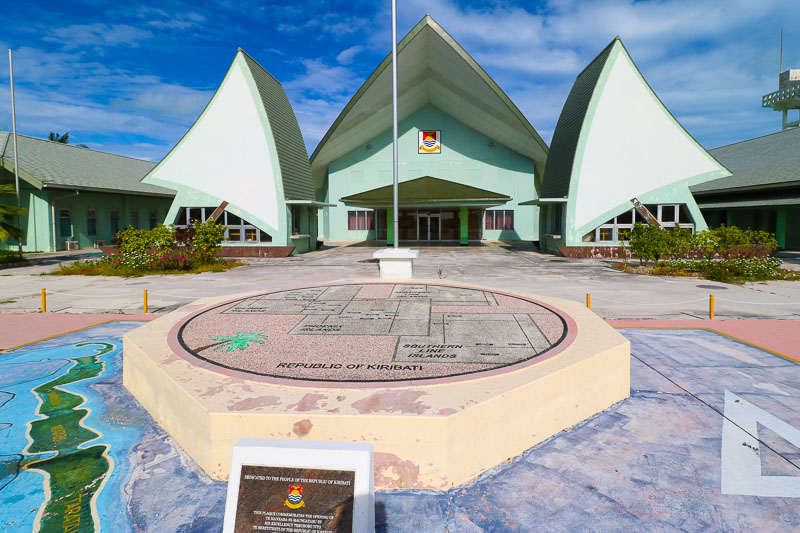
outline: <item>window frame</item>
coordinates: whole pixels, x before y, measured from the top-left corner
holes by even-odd
[[[596,227],[594,231],[594,241],[588,241],[592,242],[614,243],[618,244],[630,241],[629,236],[634,224],[641,221],[640,219],[641,215],[633,208],[630,209],[632,223],[626,222],[622,223],[617,220],[629,211],[618,214],[607,222]],[[654,215],[663,228],[667,229],[679,226],[683,229],[690,229],[693,235],[695,231],[695,224],[688,221],[681,221],[682,204],[672,203],[667,204],[657,204],[654,209],[647,208],[652,212],[655,211]],[[675,217],[675,221],[670,221],[666,222],[662,220],[665,206],[674,209]],[[607,230],[612,229],[611,240],[601,240],[601,230]],[[628,233],[628,238],[624,238],[620,239],[620,231]]]
[[[223,244],[232,245],[240,244],[243,245],[248,245],[273,242],[272,236],[267,232],[250,223],[246,220],[233,213],[224,210],[222,214],[217,218],[218,223],[226,227],[223,239]],[[181,220],[181,212],[183,212],[183,219],[188,223],[184,224],[173,224],[174,228],[185,229],[191,226],[190,210],[199,209],[202,220],[207,220],[217,208],[205,206],[181,206],[175,218],[176,221]],[[255,240],[247,240],[248,232],[252,232],[255,229]],[[228,215],[237,219],[238,223],[234,224],[228,224]],[[231,232],[238,232],[238,239],[231,239]]]
[[[371,231],[376,230],[376,214],[374,210],[348,210],[347,215],[348,231]],[[354,225],[355,227],[350,227]]]
[[[73,233],[72,223],[71,218],[71,210],[68,208],[59,208],[59,237],[66,238],[72,237]],[[65,233],[65,227],[64,222],[66,219],[66,224],[69,229]]]
[[[86,221],[87,235],[97,237],[97,220],[96,209],[92,208],[87,208]]]
[[[515,229],[514,210],[504,209],[485,210],[484,225],[484,230],[495,231],[512,231]],[[506,227],[506,220],[511,219],[511,227]],[[490,225],[490,219],[492,228]]]

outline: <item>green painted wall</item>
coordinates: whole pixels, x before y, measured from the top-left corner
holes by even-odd
[[[491,240],[534,240],[538,238],[538,207],[518,207],[516,203],[536,198],[534,179],[534,161],[513,151],[466,125],[432,105],[428,105],[399,123],[399,178],[400,182],[427,176],[457,182],[511,196],[511,202],[493,209],[513,209],[515,213],[515,231],[484,231],[484,238]],[[344,206],[338,201],[342,197],[392,184],[392,145],[391,130],[386,130],[357,149],[330,163],[327,193],[323,200],[340,205],[320,210],[321,226],[325,232],[325,238],[333,240],[362,240],[375,238],[375,231],[347,231],[347,210],[358,210]],[[419,154],[417,142],[419,129],[426,130],[441,130],[442,149],[440,154]]]
[[[23,250],[27,252],[42,251],[52,251],[53,241],[51,204],[55,209],[56,250],[64,250],[66,240],[78,241],[81,248],[91,248],[96,240],[110,242],[113,238],[111,223],[111,210],[117,208],[119,215],[119,230],[132,223],[132,212],[138,212],[139,228],[150,228],[150,211],[155,210],[157,223],[161,223],[171,203],[172,198],[156,197],[127,194],[80,191],[76,196],[74,191],[59,189],[47,189],[38,190],[26,183],[21,183],[21,204],[28,209],[28,213],[21,221],[21,225],[26,234],[23,244]],[[60,210],[68,209],[70,214],[68,235],[61,236]],[[96,232],[93,236],[88,233],[87,216],[90,209],[94,209],[96,216]],[[12,238],[0,245],[4,249],[16,249],[17,243]],[[12,196],[10,200],[16,204],[16,199]]]
[[[785,246],[787,250],[800,250],[800,208],[794,207],[786,209],[786,239]]]

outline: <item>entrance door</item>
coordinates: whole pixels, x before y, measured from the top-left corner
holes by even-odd
[[[418,240],[423,241],[436,241],[440,240],[440,216],[438,213],[432,214],[420,212],[418,216]]]

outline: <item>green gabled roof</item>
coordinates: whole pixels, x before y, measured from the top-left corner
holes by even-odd
[[[709,151],[715,158],[732,172],[732,176],[696,185],[690,188],[693,193],[709,193],[742,188],[777,187],[800,185],[800,129],[791,129],[713,149]]]
[[[315,200],[315,196],[307,150],[296,117],[286,94],[279,82],[244,51],[240,49],[258,90],[263,105],[266,112],[275,142],[281,173],[285,198],[289,200]]]
[[[402,121],[424,105],[433,105],[468,126],[539,164],[544,162],[549,148],[527,119],[508,96],[480,65],[429,15],[425,15],[397,44],[398,68],[398,120]],[[310,159],[316,186],[321,188],[329,163],[343,156],[382,132],[390,130],[392,126],[391,74],[392,54],[388,53],[344,107],[318,144]]]
[[[511,199],[509,196],[455,182],[427,176],[399,183],[398,188],[399,205],[450,203],[505,203]],[[340,201],[346,204],[373,205],[390,205],[393,201],[393,186],[389,185],[341,198]]]
[[[141,178],[156,165],[152,162],[17,134],[17,141],[20,178],[38,187],[71,188],[113,191],[162,196],[174,196],[175,192],[169,189],[140,182]],[[0,166],[10,172],[14,172],[14,146],[11,133],[0,131]]]
[[[569,193],[570,183],[576,152],[587,111],[602,71],[608,59],[613,46],[620,38],[616,37],[577,77],[564,105],[558,120],[550,146],[545,168],[541,192],[542,197],[553,198],[566,197]]]

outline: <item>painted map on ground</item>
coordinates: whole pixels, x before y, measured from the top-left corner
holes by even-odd
[[[101,531],[206,531],[203,525],[208,513],[201,508],[170,517],[178,502],[191,508],[202,501],[219,503],[224,494],[224,484],[212,482],[193,465],[184,469],[182,453],[122,387],[122,335],[143,322],[116,322],[90,328],[17,349],[0,353],[0,531],[75,533]],[[189,481],[195,494],[189,497],[163,490],[166,486],[185,485]],[[133,491],[142,495],[134,502],[128,498]],[[216,515],[209,521],[217,525],[222,517]]]
[[[214,307],[189,318],[180,329],[178,340],[189,353],[218,367],[266,376],[319,381],[400,381],[458,376],[509,366],[539,357],[563,343],[567,335],[567,321],[559,312],[533,300],[492,291],[431,284],[340,284],[280,291],[246,298]]]

